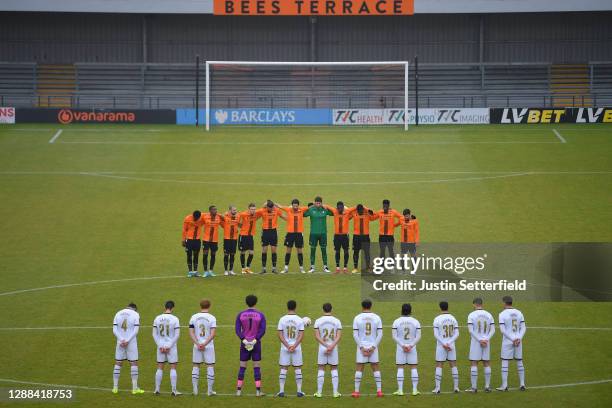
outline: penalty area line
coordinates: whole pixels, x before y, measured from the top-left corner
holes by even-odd
[[[39,382],[0,378],[0,382],[6,383],[30,385],[73,389],[110,392],[112,388],[91,386],[77,385],[59,384]],[[558,384],[537,385],[528,387],[528,390],[559,388],[603,384],[612,382],[612,379],[602,379],[600,380],[584,381],[578,382]],[[217,393],[217,396],[235,396],[235,393]],[[362,396],[366,396],[373,397],[377,395],[373,394],[362,394]],[[452,391],[446,391],[441,394],[452,394]],[[121,389],[122,392],[129,392],[132,390],[125,389]],[[255,394],[241,394],[244,396],[255,396]],[[437,394],[423,393],[424,396],[428,395],[431,396]],[[145,391],[145,393],[151,394],[153,391]],[[517,388],[509,388],[509,390],[517,390]],[[162,394],[171,394],[168,392],[162,392]],[[348,394],[343,397],[351,397]]]
[[[553,132],[560,141],[562,143],[567,143],[565,138],[555,129],[553,129]]]
[[[51,144],[53,144],[59,137],[62,134],[63,130],[61,129],[59,129],[49,141],[48,143]]]

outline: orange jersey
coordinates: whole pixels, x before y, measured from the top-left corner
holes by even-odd
[[[400,238],[402,243],[419,243],[419,222],[415,219],[410,219],[407,222],[403,216],[400,221],[396,226],[401,225],[401,236]]]
[[[201,227],[203,224],[202,217],[196,221],[194,220],[193,215],[189,215],[184,218],[182,234],[182,241],[189,239],[195,239],[199,240],[201,237]]]
[[[389,209],[387,213],[384,212],[384,210],[379,210],[377,213],[379,220],[379,235],[394,235],[394,230],[396,225],[396,221],[404,217],[401,214],[395,210]]]
[[[287,233],[303,233],[303,226],[304,212],[308,210],[308,207],[300,207],[295,211],[292,206],[288,207],[279,207],[279,209],[287,214]]]
[[[239,218],[241,226],[240,231],[240,235],[247,236],[253,236],[256,231],[256,222],[261,216],[257,211],[252,216],[248,211],[244,211],[239,214],[241,218]]]
[[[222,226],[224,230],[224,239],[229,239],[234,240],[238,239],[239,228],[238,225],[242,216],[238,212],[234,215],[227,211],[224,215],[224,220]]]
[[[209,212],[202,215],[202,217],[204,226],[203,231],[204,229],[203,236],[203,241],[210,242],[218,242],[218,232],[222,222],[223,222],[222,217],[218,214],[215,215],[214,220]]]
[[[278,218],[281,212],[281,211],[275,207],[271,213],[266,208],[262,208],[256,211],[263,220],[262,227],[264,230],[269,229],[276,229],[278,225]]]
[[[354,234],[359,235],[369,235],[369,222],[378,219],[378,214],[375,213],[371,215],[369,214],[368,210],[364,210],[364,214],[360,215],[355,211],[353,212],[353,216]]]
[[[355,213],[355,209],[346,207],[344,208],[343,213],[339,213],[338,209],[330,206],[325,207],[332,212],[334,216],[334,234],[349,234],[349,222],[353,217]]]

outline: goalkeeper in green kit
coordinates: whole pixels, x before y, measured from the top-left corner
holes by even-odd
[[[321,249],[323,264],[323,272],[330,273],[327,263],[327,254],[326,250],[327,242],[327,224],[326,222],[327,216],[333,216],[333,213],[329,210],[322,207],[322,197],[316,197],[314,205],[310,206],[308,210],[302,216],[311,218],[311,224],[309,242],[311,250],[310,253],[310,258],[311,266],[308,273],[312,273],[316,270],[314,266],[315,262],[316,248],[318,243],[320,245]]]

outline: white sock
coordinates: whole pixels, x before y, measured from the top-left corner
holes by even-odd
[[[506,388],[507,387],[507,383],[509,366],[509,361],[507,360],[502,360],[501,371],[501,376],[502,382],[501,386],[502,388]]]
[[[484,367],[483,371],[484,371],[485,384],[485,388],[490,388],[491,371],[491,367],[489,365],[488,367]]]
[[[302,373],[301,369],[297,368],[295,370],[295,377],[297,392],[302,392]]]
[[[177,374],[176,369],[170,369],[170,376],[171,388],[172,392],[176,392],[177,376]]]
[[[284,390],[287,374],[287,370],[283,368],[280,369],[279,380],[279,384],[280,392],[284,392]]]
[[[356,371],[354,380],[355,392],[359,392],[362,375],[362,372],[360,371]]]
[[[442,367],[436,367],[435,372],[435,389],[440,389],[441,382],[442,378]]]
[[[163,374],[163,370],[158,368],[155,375],[155,392],[159,392],[162,380]]]
[[[198,393],[199,375],[199,371],[200,371],[199,367],[194,366],[192,369],[192,377],[193,393],[196,394]]]
[[[131,366],[131,371],[130,369],[131,375],[133,391],[134,390],[138,389],[138,377],[139,373],[138,366]]]
[[[121,366],[120,366],[116,364],[114,365],[113,374],[113,388],[118,388],[118,385],[120,376]]]
[[[324,370],[318,370],[317,377],[317,393],[322,393],[323,386],[324,382],[324,378],[325,372]]]
[[[207,386],[208,390],[207,390],[209,394],[213,392],[214,391],[215,375],[214,367],[212,366],[208,366],[207,369]]]
[[[416,368],[412,368],[411,370],[411,374],[413,390],[415,393],[418,389],[418,387],[419,377],[418,372]]]
[[[519,377],[520,385],[520,386],[524,386],[525,384],[525,374],[523,362],[522,360],[517,360],[517,369]]]
[[[458,368],[455,366],[456,367],[452,367],[451,372],[452,372],[453,382],[454,389],[458,389],[459,383],[459,377]]]
[[[471,366],[470,370],[471,376],[471,388],[473,389],[477,389],[478,377],[478,367],[476,366]]]
[[[333,390],[334,394],[338,392],[339,379],[338,370],[336,369],[332,369],[331,371],[331,375]]]
[[[373,374],[375,381],[377,390],[379,393],[382,389],[382,385],[381,372],[379,371],[374,371]]]
[[[403,391],[404,375],[404,369],[405,368],[401,367],[397,369],[397,377],[398,389],[399,391]]]

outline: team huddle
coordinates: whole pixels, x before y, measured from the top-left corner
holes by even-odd
[[[257,396],[263,396],[261,367],[262,351],[262,339],[266,332],[266,316],[256,308],[257,296],[249,295],[245,300],[247,308],[238,314],[235,321],[235,333],[239,340],[240,358],[236,386],[236,395],[241,396],[248,361],[252,361]],[[351,396],[359,399],[361,382],[365,365],[369,364],[372,370],[378,397],[383,397],[382,380],[379,365],[379,346],[383,336],[382,319],[372,311],[372,302],[367,299],[361,302],[362,312],[353,319],[353,338],[356,343],[354,389]],[[297,315],[297,303],[291,299],[287,304],[287,312],[278,322],[277,335],[281,344],[279,360],[280,369],[278,397],[285,397],[285,384],[289,368],[293,366],[298,397],[305,397],[302,387],[302,374],[303,358],[301,346],[305,329],[312,323],[310,318]],[[207,396],[214,396],[215,366],[214,342],[217,326],[216,318],[210,313],[211,302],[205,299],[200,302],[200,311],[192,316],[189,322],[189,333],[193,348],[192,386],[194,395],[198,395],[200,366],[206,364]],[[324,303],[323,315],[314,322],[314,336],[318,345],[317,366],[317,390],[313,397],[322,398],[326,367],[330,372],[334,398],[340,397],[338,369],[339,344],[342,338],[342,323],[333,314],[332,304]],[[411,316],[412,308],[410,304],[402,304],[401,315],[392,323],[392,337],[396,345],[397,389],[392,395],[404,396],[404,369],[409,366],[412,382],[412,395],[418,395],[418,362],[417,345],[422,337],[420,321]],[[473,300],[474,311],[467,317],[467,326],[471,339],[469,357],[471,364],[471,386],[466,392],[477,392],[479,361],[483,366],[485,392],[490,392],[491,352],[490,341],[495,332],[494,316],[483,309],[482,299],[477,298]],[[177,389],[178,342],[180,334],[180,320],[173,314],[174,302],[168,301],[162,314],[154,318],[152,333],[157,349],[157,370],[155,376],[155,394],[159,395],[165,364],[170,366],[171,395],[176,396],[181,394]],[[509,360],[516,360],[521,392],[525,390],[524,366],[522,359],[522,340],[526,330],[525,320],[521,312],[513,307],[513,299],[507,295],[503,300],[504,308],[497,319],[502,337],[501,352],[501,385],[497,391],[508,391]],[[116,314],[113,323],[113,332],[117,339],[113,377],[113,393],[117,393],[122,363],[126,360],[131,364],[132,394],[145,393],[138,386],[138,356],[137,337],[141,320],[133,303]],[[456,318],[449,313],[448,303],[442,300],[439,304],[440,314],[433,320],[433,329],[436,346],[435,358],[436,362],[434,394],[440,394],[443,363],[448,362],[451,368],[454,392],[459,393],[459,376],[455,343],[459,335],[459,326]]]
[[[316,247],[320,247],[324,272],[329,273],[327,254],[327,216],[334,216],[334,235],[333,240],[336,268],[335,273],[348,273],[349,255],[349,222],[353,220],[353,266],[352,273],[359,273],[358,266],[360,253],[363,253],[362,270],[368,270],[370,266],[370,221],[379,220],[379,244],[381,258],[387,253],[393,258],[394,233],[397,226],[401,228],[401,251],[414,257],[419,239],[419,223],[409,209],[404,209],[401,214],[390,207],[390,200],[383,200],[382,209],[376,212],[360,204],[353,207],[346,207],[340,200],[335,208],[323,204],[321,197],[316,197],[314,202],[302,207],[298,199],[293,199],[290,206],[282,206],[270,200],[259,210],[254,203],[249,204],[247,211],[238,212],[236,206],[230,206],[226,214],[220,215],[215,206],[209,206],[209,212],[203,214],[199,209],[184,218],[181,243],[185,250],[187,257],[188,277],[212,277],[217,275],[213,272],[218,248],[219,228],[223,228],[224,275],[236,275],[233,270],[237,248],[240,252],[241,274],[252,274],[251,265],[254,254],[254,238],[258,218],[262,218],[261,249],[262,274],[267,273],[268,247],[271,255],[272,273],[277,273],[278,217],[286,221],[285,252],[284,267],[279,273],[288,273],[293,247],[296,249],[300,272],[305,273],[303,256],[304,238],[304,218],[309,217],[311,221],[309,238],[310,252],[310,265],[309,274],[315,272]],[[199,253],[202,248],[203,275],[198,274]],[[341,268],[341,255],[343,255],[343,263]]]

